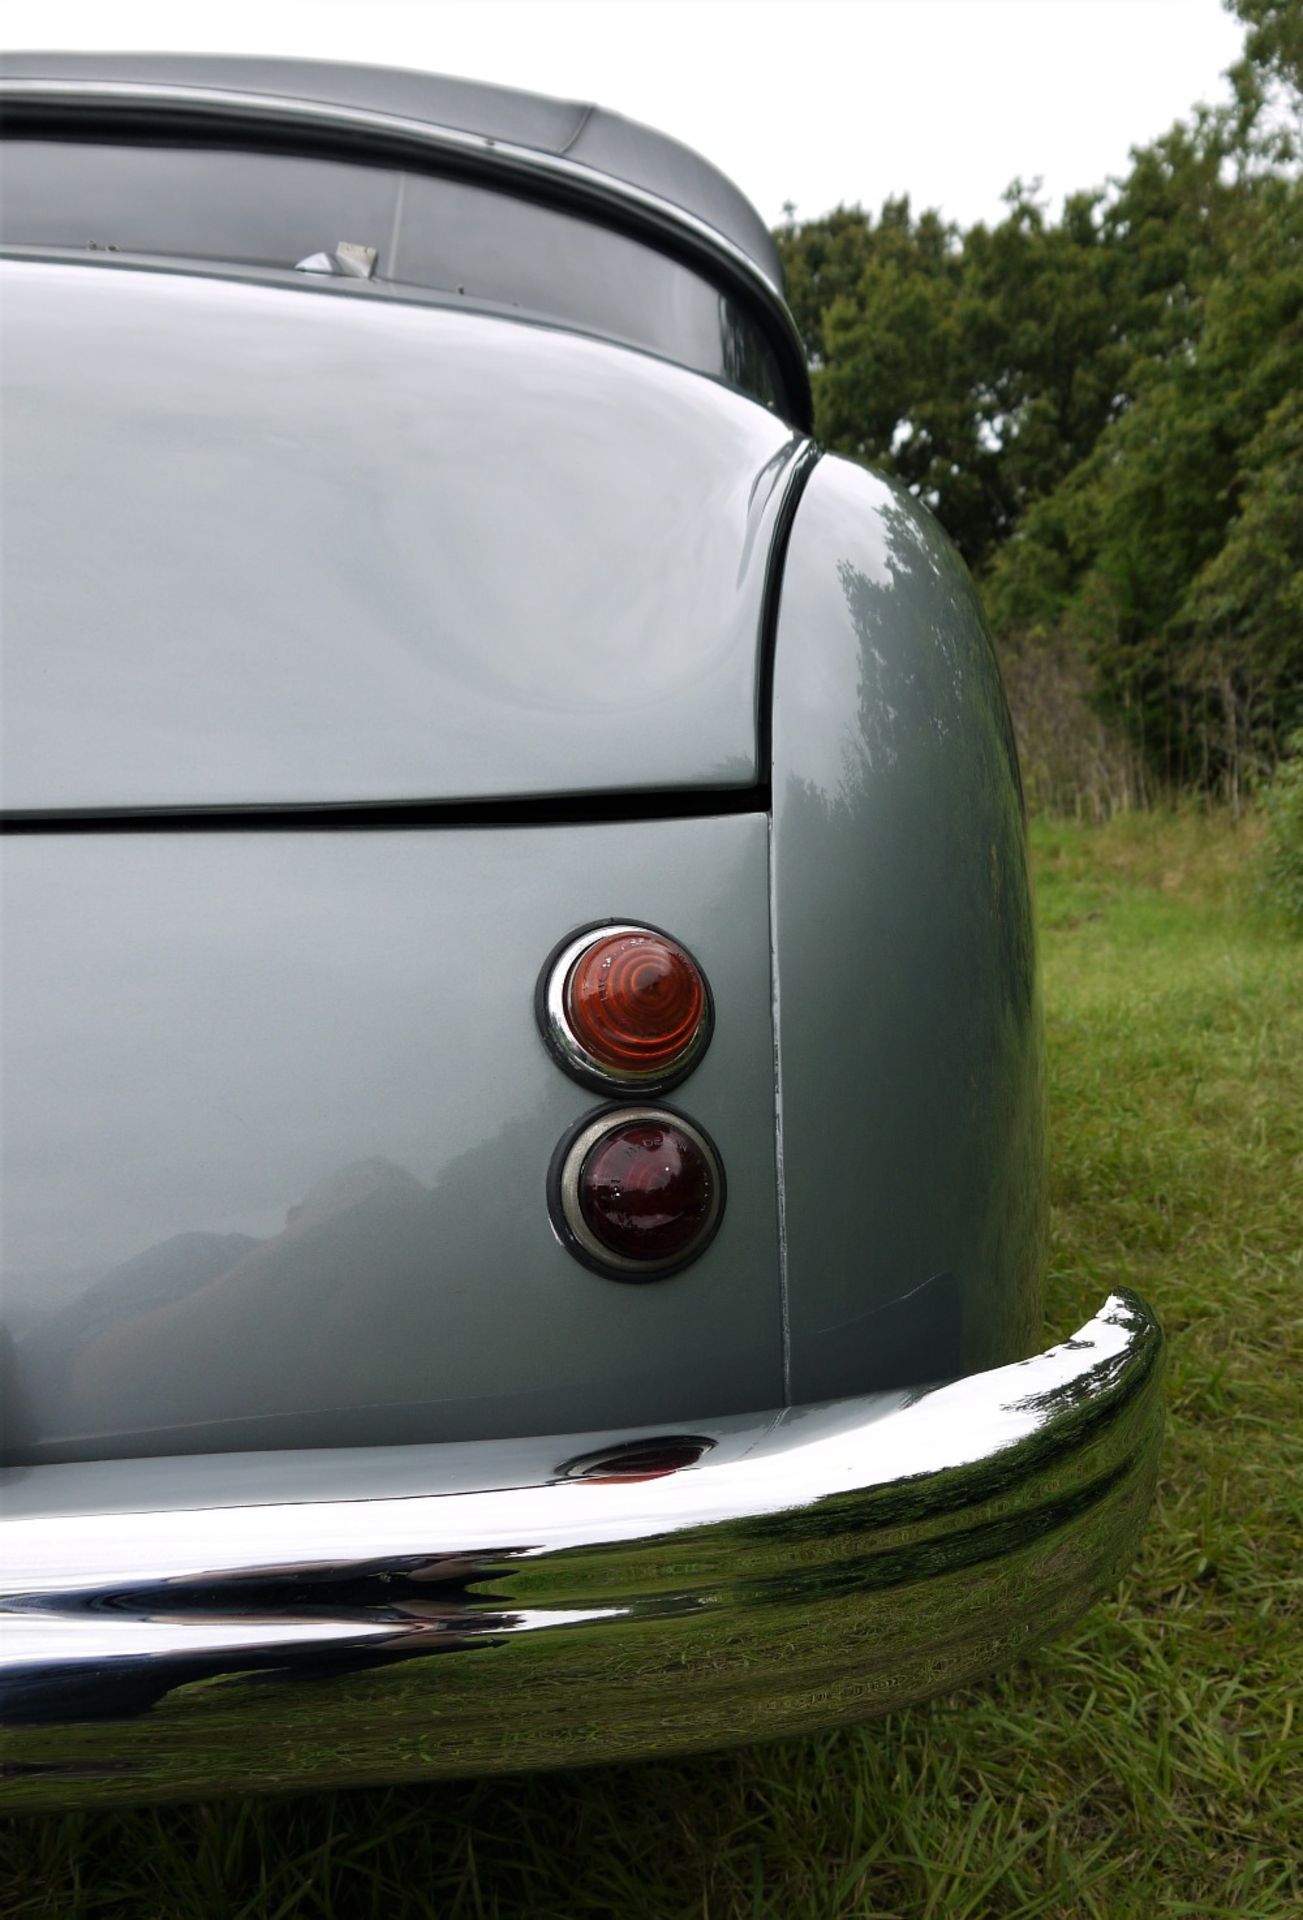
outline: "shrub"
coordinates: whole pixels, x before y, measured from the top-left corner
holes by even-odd
[[[1303,927],[1303,729],[1290,735],[1288,756],[1280,762],[1262,798],[1268,831],[1262,853],[1261,886],[1271,905],[1294,923]]]
[[[1092,670],[1081,651],[1059,636],[1034,634],[1007,641],[999,650],[1030,812],[1099,823],[1117,814],[1146,808],[1154,798],[1141,755],[1119,727],[1101,716],[1092,704]]]

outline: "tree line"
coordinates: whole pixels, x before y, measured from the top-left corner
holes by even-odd
[[[873,214],[856,205],[778,230],[789,296],[811,362],[818,434],[827,447],[895,475],[936,512],[977,574],[1003,659],[1034,797],[1043,805],[1109,810],[1170,788],[1224,793],[1235,802],[1277,764],[1303,709],[1303,0],[1226,0],[1247,29],[1228,104],[1198,108],[1151,145],[1134,150],[1125,178],[1071,196],[1051,219],[1035,181],[1012,184],[1001,221],[964,228],[898,198]]]

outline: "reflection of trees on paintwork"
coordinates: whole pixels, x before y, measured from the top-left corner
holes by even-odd
[[[1042,1101],[1033,927],[1025,861],[1024,824],[1011,727],[994,654],[970,581],[954,550],[929,516],[904,494],[857,474],[824,491],[829,524],[856,529],[822,564],[837,584],[813,572],[807,547],[804,600],[786,616],[819,638],[791,677],[806,710],[786,768],[776,769],[777,844],[802,850],[782,871],[785,921],[825,932],[830,966],[828,1006],[784,1003],[785,1050],[834,1060],[834,1108],[854,1111],[860,1179],[855,1209],[824,1207],[820,1224],[829,1271],[871,1274],[871,1301],[902,1297],[940,1270],[955,1275],[962,1300],[963,1369],[992,1362],[1036,1337],[1027,1321],[1043,1247]],[[847,1323],[844,1306],[812,1322],[797,1290],[793,1305],[795,1336],[832,1392],[872,1353],[872,1324],[866,1321],[840,1375],[836,1327]],[[845,1024],[849,1047],[830,1035],[832,1024]],[[937,1376],[923,1358],[915,1379]],[[785,747],[781,705],[775,739]]]
[[[15,1372],[38,1375],[55,1404],[65,1395],[91,1421],[98,1411],[146,1434],[155,1425],[195,1426],[242,1409],[258,1413],[284,1406],[287,1386],[297,1389],[310,1406],[314,1392],[346,1392],[350,1365],[364,1364],[371,1344],[392,1340],[389,1318],[403,1303],[426,1301],[439,1275],[437,1193],[392,1160],[377,1158],[353,1163],[319,1183],[288,1211],[282,1232],[262,1240],[243,1234],[180,1233],[109,1270],[76,1305],[47,1317],[20,1346]],[[17,1430],[9,1438],[19,1450],[29,1439]],[[383,1276],[383,1294],[376,1297],[374,1275]]]

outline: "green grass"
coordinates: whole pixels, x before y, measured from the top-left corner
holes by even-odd
[[[688,1762],[508,1780],[13,1820],[0,1833],[0,1906],[6,1916],[391,1920],[396,1916],[743,1920],[832,1920],[832,1916],[1104,1916],[1286,1917],[1303,1911],[1303,1704],[1297,1712],[1303,1494],[1300,1304],[1303,1170],[1303,946],[1246,908],[1254,831],[1190,813],[1084,829],[1039,825],[1034,835],[1047,1004],[1054,1153],[1050,1327],[1060,1333],[1080,1322],[1116,1280],[1134,1283],[1160,1308],[1170,1335],[1170,1436],[1157,1512],[1133,1575],[1064,1640],[981,1685],[858,1729]]]

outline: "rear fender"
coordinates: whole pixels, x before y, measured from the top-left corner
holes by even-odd
[[[810,477],[794,519],[783,577],[775,643],[771,875],[790,1390],[793,1403],[970,1372],[1030,1352],[1038,1332],[1044,1223],[1042,1039],[1021,792],[1011,725],[991,641],[967,570],[941,528],[909,496],[844,460],[824,459]]]

